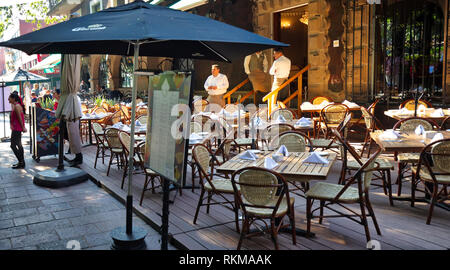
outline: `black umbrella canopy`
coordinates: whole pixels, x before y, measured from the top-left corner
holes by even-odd
[[[129,42],[144,41],[140,48],[139,55],[146,56],[205,59],[230,62],[234,59],[241,58],[256,51],[281,46],[287,45],[239,28],[204,17],[164,7],[153,5],[139,1],[76,18],[36,31],[2,43],[0,45],[21,50],[30,55],[40,53],[89,54],[134,55],[134,47]]]

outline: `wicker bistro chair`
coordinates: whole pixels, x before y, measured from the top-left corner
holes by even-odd
[[[147,125],[148,121],[148,116],[146,115],[141,115],[135,119],[138,120],[139,120],[140,123],[144,125]]]
[[[342,138],[341,134],[335,130],[332,131],[336,137],[341,145],[342,164],[341,175],[339,182],[339,184],[345,184],[347,180],[346,178],[346,174],[359,169],[363,165],[367,158],[362,158],[352,146],[348,142],[346,139]],[[376,172],[380,174],[378,175],[373,174],[374,176],[373,180],[377,179],[382,180],[382,185],[385,195],[388,195],[390,204],[393,207],[392,191],[391,174],[391,170],[394,170],[394,167],[388,159],[378,157],[375,161],[378,165]],[[348,152],[352,158],[352,159],[347,158],[349,157]],[[372,185],[376,185],[374,184],[371,182]]]
[[[104,131],[102,126],[98,123],[94,122],[92,125],[93,132],[96,140],[97,146],[96,156],[95,159],[94,168],[96,168],[97,161],[99,157],[100,151],[102,155],[102,164],[104,164],[105,150],[108,150],[109,148],[108,144],[105,138],[105,131]]]
[[[269,143],[275,138],[279,137],[279,135],[287,131],[295,130],[295,129],[292,125],[283,123],[279,123],[275,124],[271,124],[264,130],[260,133],[260,139],[263,145],[265,144],[269,149],[270,147]]]
[[[405,101],[399,106],[400,109],[405,108],[409,110],[415,110],[415,101],[414,99],[410,99]],[[427,108],[433,108],[432,104],[427,101],[423,100],[418,100],[418,104],[419,106],[422,105],[426,107]]]
[[[424,148],[420,154],[420,159],[417,167],[412,167],[413,175],[414,175],[411,187],[411,206],[414,207],[415,201],[415,192],[419,182],[423,182],[426,190],[423,191],[431,195],[430,205],[426,224],[430,225],[434,207],[436,203],[443,203],[450,199],[448,188],[450,185],[450,139],[445,139],[430,143]]]
[[[285,145],[288,151],[291,152],[307,152],[306,148],[309,147],[309,151],[313,150],[312,149],[311,145],[312,145],[310,138],[305,134],[301,132],[292,130],[284,132],[277,137],[273,138],[270,144],[269,149],[277,149],[280,145]]]
[[[441,130],[445,130],[450,129],[450,125],[449,127],[450,121],[450,116],[447,116],[442,122],[440,128]]]
[[[331,132],[331,137],[327,139],[328,138],[311,139],[311,144],[313,148],[325,149],[329,149],[331,150],[340,148],[340,145],[336,140],[335,136],[333,136],[333,132]],[[351,114],[347,114],[343,120],[339,125],[337,128],[331,128],[330,130],[336,129],[345,138],[347,137],[348,129],[348,125],[350,122],[351,118]]]
[[[110,168],[113,163],[114,158],[116,158],[116,163],[118,167],[119,171],[123,163],[123,158],[124,150],[119,138],[119,134],[120,130],[115,128],[107,128],[105,131],[105,135],[106,141],[110,151],[110,160],[108,166],[107,172],[107,176],[109,176]]]
[[[155,192],[155,187],[154,182],[155,178],[159,178],[160,182],[162,182],[158,174],[151,170],[144,167],[143,153],[145,152],[145,142],[142,142],[135,148],[133,160],[134,165],[138,165],[141,170],[132,173],[145,173],[145,180],[140,200],[140,205],[142,205],[143,200],[145,191],[152,190],[153,195]],[[130,150],[131,139],[130,135],[125,132],[119,132],[119,138],[124,150],[125,162],[121,186],[122,190],[125,182],[125,179],[128,173],[128,165],[129,167],[128,161]],[[152,185],[151,189],[148,189],[148,185],[151,183]]]
[[[325,138],[329,138],[332,128],[337,128],[345,119],[348,114],[350,114],[349,108],[343,104],[329,104],[322,109],[320,113],[319,129],[322,131],[325,136]]]
[[[240,250],[244,238],[251,237],[265,232],[250,233],[249,228],[255,221],[259,220],[265,223],[268,230],[272,237],[276,250],[279,250],[277,235],[280,229],[287,226],[283,224],[282,219],[284,216],[288,216],[290,221],[290,225],[292,229],[292,240],[294,245],[296,245],[296,241],[294,207],[294,198],[290,197],[287,183],[282,176],[275,172],[263,168],[255,167],[247,167],[239,170],[233,173],[231,181],[237,203],[244,216],[243,224],[237,249]],[[270,220],[270,227],[269,227],[265,220]]]
[[[272,112],[271,116],[270,114],[270,118],[271,120],[275,120],[280,116],[278,115],[282,115],[286,120],[293,120],[297,118],[295,113],[289,109],[285,108],[287,109],[278,109]]]
[[[368,227],[367,217],[371,216],[378,235],[381,235],[381,233],[372,207],[369,198],[369,189],[372,178],[373,171],[377,170],[376,163],[376,159],[382,151],[379,148],[356,172],[345,185],[335,184],[324,182],[318,182],[305,194],[307,201],[306,205],[307,221],[307,233],[310,233],[311,229],[311,219],[319,217],[319,223],[321,224],[324,217],[346,217],[364,226],[366,238],[367,242],[371,239]],[[359,213],[345,206],[345,204],[359,204],[361,213]],[[325,207],[340,215],[333,215],[325,216],[323,213],[323,207]],[[342,212],[329,206],[337,204],[352,214]],[[320,208],[312,209],[315,200],[320,200]],[[314,216],[314,211],[320,210],[319,216]],[[357,183],[357,187],[351,187],[353,183]],[[354,218],[355,217],[359,217],[360,221]],[[369,213],[368,215],[366,213],[366,207]]]
[[[194,113],[203,112],[204,112],[206,108],[209,103],[207,100],[201,99],[197,99],[197,100],[193,102],[194,112]]]
[[[138,107],[136,110],[136,118],[138,118],[142,116],[147,116],[148,114],[148,108],[144,107]]]
[[[235,221],[236,229],[239,233],[238,208],[235,201],[231,200],[225,196],[227,194],[234,195],[233,187],[230,180],[226,179],[214,178],[214,164],[211,160],[211,152],[204,144],[196,144],[192,150],[193,156],[199,172],[200,177],[201,191],[193,222],[195,225],[197,220],[198,214],[201,206],[207,206],[206,211],[209,215],[210,206],[218,204],[226,206],[230,205],[232,210],[235,214]],[[224,201],[216,201],[212,199],[213,195],[219,195]],[[207,191],[207,198],[203,197]],[[206,203],[203,201],[207,199]]]
[[[394,153],[394,157],[398,162],[398,179],[397,177],[398,190],[397,195],[400,197],[402,189],[402,183],[403,179],[408,177],[412,177],[412,175],[406,175],[410,168],[407,166],[409,165],[413,166],[419,162],[420,157],[420,153]],[[431,131],[438,128],[438,124],[435,122],[429,119],[417,117],[411,117],[406,119],[401,120],[396,123],[393,128],[394,130],[399,129],[403,133],[414,133],[418,125],[422,125],[425,131]]]
[[[363,155],[366,148],[367,146],[368,154],[367,152],[367,157],[369,157],[373,140],[371,138],[369,133],[373,132],[378,129],[384,129],[384,127],[383,126],[373,114],[370,109],[371,108],[367,109],[363,107],[361,107],[362,117],[363,117],[366,128],[366,132],[363,146],[361,152],[361,156]]]

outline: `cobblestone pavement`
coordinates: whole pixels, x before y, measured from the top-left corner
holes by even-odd
[[[17,162],[10,148],[9,143],[0,143],[0,250],[14,249],[37,250],[67,250],[68,241],[73,240],[79,241],[81,249],[96,250],[110,250],[111,242],[110,233],[114,228],[125,225],[125,208],[122,204],[101,188],[89,181],[70,187],[55,189],[46,188],[34,185],[32,181],[33,175],[36,171],[55,168],[57,162],[55,157],[42,158],[40,163],[36,163],[30,158],[29,145],[24,145],[27,165],[26,170],[14,170],[9,167]],[[160,249],[160,235],[140,218],[133,216],[133,224],[147,230],[148,234],[146,238],[147,249],[155,250]],[[29,140],[28,136],[23,137],[23,143]],[[176,249],[171,245],[169,249]]]

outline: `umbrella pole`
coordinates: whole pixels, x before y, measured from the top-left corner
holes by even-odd
[[[6,136],[6,118],[5,101],[5,97],[4,92],[5,82],[1,82],[2,92],[3,110],[3,118],[4,134],[3,138],[1,140],[2,142],[6,142],[10,139]]]
[[[124,250],[139,249],[144,249],[146,245],[144,240],[147,234],[147,233],[143,228],[133,227],[132,222],[133,199],[132,190],[132,179],[134,167],[135,122],[137,86],[137,78],[136,71],[138,67],[139,48],[141,43],[138,41],[132,45],[134,45],[133,81],[132,96],[132,103],[130,140],[130,144],[128,162],[128,189],[126,201],[126,228],[121,227],[114,229],[111,233],[113,240],[112,249]]]

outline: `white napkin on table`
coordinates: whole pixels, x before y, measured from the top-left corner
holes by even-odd
[[[411,111],[406,108],[404,108],[400,109],[397,113],[397,115],[410,115],[414,113],[414,111]]]
[[[283,123],[287,122],[286,121],[286,120],[283,115],[280,114],[276,120],[276,122]]]
[[[423,126],[422,125],[418,125],[415,130],[415,134],[417,135],[421,135],[424,134],[425,131]]]
[[[274,161],[271,157],[266,157],[264,160],[264,168],[271,170],[272,169],[277,166],[278,166],[278,163]]]
[[[138,106],[144,106],[146,104],[143,102],[141,102],[136,105]]]
[[[395,140],[399,138],[399,134],[395,131],[390,129],[391,130],[387,130],[382,133],[379,137],[381,138],[379,139],[386,140]]]
[[[289,153],[285,145],[281,145],[277,152],[275,153],[278,154],[285,156],[285,157],[289,155]]]
[[[304,162],[309,163],[324,164],[328,164],[329,162],[329,161],[321,156],[315,152],[312,152],[310,156],[303,161]]]
[[[126,125],[122,125],[122,127],[120,129],[126,132],[129,131],[131,131],[131,128],[130,127]]]
[[[442,108],[438,108],[440,109],[436,109],[431,115],[433,117],[441,117],[445,116],[444,112],[443,112]]]
[[[312,107],[313,106],[312,103],[309,102],[305,102],[301,104],[301,109],[307,109]]]
[[[296,125],[303,126],[309,126],[313,123],[312,122],[310,118],[308,118],[303,117],[297,121],[296,124]]]
[[[341,103],[349,107],[357,107],[358,105],[356,103],[348,101],[349,100],[345,100]]]
[[[123,123],[119,122],[116,123],[111,127],[119,129],[123,126]]]
[[[139,120],[136,120],[135,122],[135,126],[141,126],[142,125]]]
[[[431,141],[431,143],[436,141],[444,139],[444,137],[442,133],[436,133]]]
[[[257,160],[257,156],[251,151],[247,151],[249,150],[246,151],[239,156],[240,159],[249,160]]]
[[[252,121],[253,125],[257,127],[264,126],[265,122],[259,117],[256,117],[252,119]]]
[[[190,133],[189,140],[200,140],[204,138],[202,137],[196,133],[192,133],[191,135]]]

